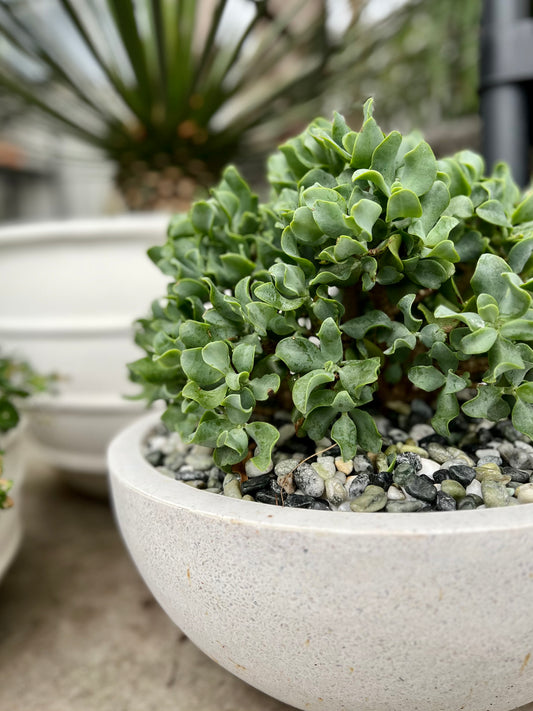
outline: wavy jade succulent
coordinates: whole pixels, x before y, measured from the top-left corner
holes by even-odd
[[[268,161],[271,198],[262,205],[233,166],[227,168],[210,198],[193,204],[188,214],[173,217],[166,245],[150,249],[151,259],[172,278],[166,298],[153,304],[151,317],[139,321],[137,340],[148,355],[130,365],[131,379],[144,385],[143,396],[168,402],[163,421],[187,441],[213,448],[215,463],[229,471],[251,456],[260,471],[267,468],[280,433],[271,422],[274,411],[290,411],[297,433],[318,441],[327,436],[339,445],[343,459],[353,458],[357,450],[379,452],[382,443],[372,415],[393,398],[425,397],[434,407],[433,427],[446,437],[450,423],[460,414],[497,421],[510,415],[515,428],[533,438],[533,267],[533,194],[523,196],[503,163],[485,176],[483,158],[469,150],[437,161],[429,145],[416,135],[384,134],[373,117],[372,100],[366,101],[361,131],[352,131],[338,113],[331,122],[319,117],[300,135],[288,141]]]

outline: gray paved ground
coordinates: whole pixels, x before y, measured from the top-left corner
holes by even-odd
[[[0,711],[292,711],[289,707],[254,690],[218,666],[199,651],[168,619],[155,602],[134,568],[119,538],[108,504],[76,494],[64,485],[52,470],[34,465],[30,469],[25,489],[24,512],[26,535],[19,554],[0,586]],[[519,711],[533,711],[532,703]]]

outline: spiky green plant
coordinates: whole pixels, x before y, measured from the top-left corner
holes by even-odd
[[[497,421],[511,414],[514,427],[533,438],[533,194],[521,195],[505,164],[498,164],[491,175],[485,175],[482,157],[468,150],[438,161],[426,141],[394,131],[385,136],[373,117],[371,100],[367,101],[362,129],[355,133],[338,113],[332,122],[317,118],[302,135],[286,142],[268,163],[272,200],[261,205],[234,168],[228,168],[209,200],[196,202],[189,213],[172,220],[167,245],[150,250],[151,258],[172,278],[165,301],[155,303],[151,317],[140,322],[138,341],[148,354],[130,366],[133,379],[144,385],[146,397],[167,401],[164,421],[187,441],[214,448],[215,462],[229,470],[254,452],[254,462],[261,470],[268,465],[279,431],[270,423],[274,410],[290,411],[296,431],[317,441],[326,436],[337,442],[345,459],[353,457],[358,448],[377,452],[382,445],[372,414],[385,406],[392,388],[401,388],[402,398],[427,396],[436,408],[432,423],[439,434],[449,436],[449,424],[460,414]]]
[[[326,30],[326,0],[288,0],[282,4],[266,0],[247,0],[246,7],[252,10],[248,23],[231,31],[224,23],[230,0],[109,0],[97,2],[58,0],[46,4],[47,17],[53,17],[53,25],[43,15],[43,4],[14,0],[0,0],[0,36],[4,39],[0,84],[82,139],[102,149],[117,166],[117,181],[131,207],[155,207],[158,199],[175,196],[174,187],[189,205],[192,184],[211,185],[224,165],[239,149],[258,150],[262,147],[249,139],[254,129],[261,129],[264,144],[274,145],[293,120],[298,118],[303,105],[319,96],[329,77],[329,59],[340,47],[338,39]],[[364,0],[352,0],[354,23]]]

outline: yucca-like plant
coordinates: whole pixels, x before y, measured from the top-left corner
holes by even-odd
[[[46,5],[18,0],[0,0],[0,29],[2,60],[0,84],[82,139],[102,149],[117,166],[116,180],[130,208],[189,205],[196,185],[210,186],[228,160],[234,159],[238,150],[257,151],[276,144],[293,120],[314,114],[304,103],[315,100],[329,80],[329,59],[340,47],[338,36],[327,31],[327,0],[246,0],[240,9],[251,11],[249,20],[237,30],[225,24],[230,0],[105,0],[95,1],[50,0]],[[356,21],[364,0],[352,0],[352,22]]]
[[[394,131],[385,136],[373,117],[371,100],[365,106],[365,120],[359,133],[350,129],[339,114],[331,122],[317,118],[304,133],[281,146],[268,163],[272,200],[261,205],[234,168],[228,168],[209,200],[196,202],[189,213],[172,220],[167,245],[151,249],[151,258],[172,278],[165,301],[154,303],[152,317],[141,321],[137,340],[148,355],[130,366],[133,378],[144,385],[146,397],[166,400],[165,422],[187,441],[213,448],[216,464],[229,470],[253,454],[253,461],[262,471],[267,467],[279,432],[271,423],[276,410],[290,412],[296,431],[318,441],[326,435],[339,445],[344,459],[352,458],[358,450],[378,452],[382,444],[373,418],[398,391],[403,399],[426,396],[436,409],[432,422],[437,433],[448,437],[450,423],[461,414],[497,421],[511,415],[514,427],[533,438],[533,194],[523,196],[503,163],[486,176],[482,157],[468,150],[438,161],[426,141]]]

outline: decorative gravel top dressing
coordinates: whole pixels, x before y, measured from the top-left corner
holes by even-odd
[[[144,456],[159,472],[196,488],[231,497],[279,506],[335,511],[400,513],[407,512],[448,511],[511,506],[533,502],[533,447],[528,437],[517,431],[509,420],[494,422],[460,416],[450,428],[451,436],[447,439],[436,433],[429,422],[434,412],[423,400],[414,400],[411,404],[393,403],[386,416],[381,415],[374,418],[383,440],[383,450],[378,454],[361,452],[352,459],[341,459],[339,446],[326,439],[316,444],[309,439],[295,436],[294,425],[281,416],[277,424],[281,436],[272,459],[263,472],[247,460],[242,474],[224,472],[214,465],[211,450],[195,445],[185,445],[176,433],[169,433],[162,424],[145,441]]]

